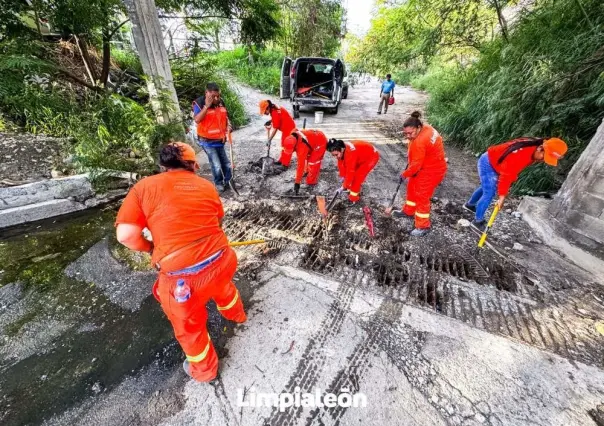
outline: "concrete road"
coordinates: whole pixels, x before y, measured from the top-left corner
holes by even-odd
[[[597,347],[604,342],[592,325],[602,318],[601,285],[581,288],[595,280],[538,244],[520,259],[508,260],[487,253],[480,259],[493,262],[491,281],[478,280],[450,247],[476,237],[454,226],[461,214],[459,205],[475,183],[474,158],[449,148],[451,170],[435,201],[435,231],[420,243],[406,237],[409,224],[395,223],[378,215],[395,188],[398,174],[405,164],[405,148],[387,129],[398,126],[407,113],[422,107],[427,97],[404,87],[396,90],[397,103],[386,115],[376,116],[379,87],[375,84],[353,87],[336,116],[326,114],[324,124],[314,126],[312,112],[302,111],[308,127],[322,128],[329,137],[370,140],[378,145],[382,158],[364,190],[364,199],[372,206],[380,238],[369,241],[359,212],[339,211],[339,221],[324,232],[311,201],[295,204],[275,196],[293,186],[293,170],[264,179],[248,166],[264,154],[264,118],[256,117],[249,126],[235,133],[236,176],[243,196],[225,195],[228,212],[239,211],[238,219],[224,222],[230,238],[247,238],[263,233],[284,240],[284,246],[269,254],[255,249],[239,250],[241,271],[237,282],[248,311],[248,322],[234,328],[214,316],[211,325],[212,337],[227,333],[220,346],[221,365],[219,380],[209,385],[187,380],[177,364],[171,371],[158,371],[154,364],[124,380],[122,384],[49,420],[48,424],[274,425],[593,425],[589,412],[604,401],[604,362]],[[317,193],[328,193],[337,187],[335,162],[326,156]],[[252,113],[263,95],[242,87],[241,93]],[[501,230],[514,229],[529,238],[530,232],[510,217],[502,218]],[[562,270],[559,275],[538,264],[544,259]],[[558,288],[555,274],[576,285]],[[327,393],[340,397],[340,406],[332,406]],[[507,245],[503,232],[492,241]],[[583,300],[581,294],[593,294],[592,305]]]

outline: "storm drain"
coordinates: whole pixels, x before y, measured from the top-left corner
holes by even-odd
[[[376,256],[361,252],[329,246],[314,245],[308,246],[299,266],[311,271],[339,279],[353,275],[355,279],[345,278],[346,282],[362,283],[377,292],[412,305],[428,309],[486,331],[515,339],[537,347],[557,353],[563,356],[591,364],[604,364],[602,356],[602,339],[584,323],[574,324],[557,309],[540,304],[507,291],[470,282],[474,277],[470,265],[455,257],[432,254],[424,255],[414,255],[405,249]],[[496,266],[491,266],[494,282],[505,282],[510,278]]]
[[[477,276],[471,265],[451,249],[448,253],[423,251],[414,246],[403,236],[393,233],[386,240],[371,239],[363,232],[343,231],[337,223],[337,217],[333,217],[327,228],[320,218],[303,215],[297,211],[276,211],[269,207],[256,205],[227,213],[224,228],[231,241],[267,237],[281,240],[280,249],[288,240],[305,245],[304,253],[298,264],[301,268],[337,279],[349,285],[362,285],[385,296],[450,317],[491,333],[504,336],[590,364],[604,365],[604,339],[584,320],[577,320],[571,312],[526,298],[530,293],[522,283],[524,277],[519,273],[498,263],[482,265],[491,275],[486,279]]]

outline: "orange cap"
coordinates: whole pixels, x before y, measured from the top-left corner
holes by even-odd
[[[562,139],[556,138],[551,138],[545,140],[543,144],[544,154],[544,162],[549,165],[553,166],[557,166],[558,160],[562,158],[566,153],[568,148],[566,143]]]
[[[269,102],[268,100],[261,100],[259,103],[260,114],[263,115],[266,113],[270,103]]]
[[[289,166],[297,140],[296,136],[292,134],[284,139],[282,143],[282,153],[280,159],[281,163],[285,166]]]
[[[197,161],[196,159],[196,155],[194,149],[189,145],[185,143],[179,142],[173,142],[172,145],[179,147],[182,155],[182,160],[187,161]]]

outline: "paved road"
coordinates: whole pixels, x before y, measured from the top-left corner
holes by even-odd
[[[478,282],[449,246],[472,237],[452,227],[460,214],[459,203],[474,184],[473,159],[451,149],[450,159],[455,165],[438,195],[450,199],[435,204],[435,231],[423,242],[410,241],[404,234],[409,225],[393,223],[379,215],[379,205],[384,205],[396,185],[396,175],[405,162],[404,147],[383,130],[425,102],[425,96],[401,87],[396,95],[400,102],[385,116],[377,116],[378,90],[375,84],[351,89],[337,116],[326,115],[324,124],[318,125],[329,137],[364,138],[378,144],[383,159],[369,179],[364,199],[372,206],[380,234],[377,240],[368,241],[361,214],[343,210],[325,237],[311,201],[295,205],[273,197],[293,185],[292,171],[263,180],[246,165],[263,155],[264,142],[261,116],[235,134],[242,198],[228,197],[226,204],[232,219],[225,222],[229,236],[243,238],[263,233],[282,239],[284,246],[270,255],[251,248],[239,251],[241,274],[238,283],[248,310],[248,323],[234,329],[222,348],[220,380],[210,385],[187,381],[182,390],[178,384],[183,375],[178,370],[159,378],[152,366],[112,390],[54,419],[50,424],[148,424],[189,425],[593,425],[588,412],[604,401],[603,360],[593,356],[597,337],[580,334],[592,324],[600,304],[591,305],[570,334],[563,329],[570,316],[551,294],[550,282],[511,288],[526,272],[505,271],[489,282]],[[357,393],[366,396],[366,407],[244,407],[263,394],[293,394],[297,393]],[[335,162],[326,156],[319,193],[335,189]],[[252,112],[261,95],[245,88],[241,91]],[[305,116],[309,127],[313,127],[312,113],[303,111],[299,125]],[[533,315],[538,325],[523,324],[525,314]],[[575,278],[591,279],[567,266]]]

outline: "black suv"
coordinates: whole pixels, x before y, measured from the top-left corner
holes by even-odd
[[[292,102],[294,118],[298,118],[300,107],[305,106],[328,108],[336,115],[341,101],[347,98],[348,90],[347,72],[344,63],[338,59],[307,57],[298,58],[294,60],[286,56],[283,62],[280,87],[280,99],[288,99]]]

